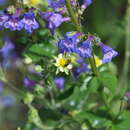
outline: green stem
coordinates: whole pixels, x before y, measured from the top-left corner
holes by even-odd
[[[92,52],[92,58],[89,58],[89,62],[91,66],[93,73],[95,76],[99,76],[99,75],[96,65],[94,56],[94,52]]]
[[[128,79],[129,75],[128,77],[129,66],[129,62],[130,48],[130,0],[128,0],[128,6],[126,14],[126,25],[125,29],[126,33],[126,40],[125,49],[125,53],[124,64],[122,74],[120,78],[119,87],[119,92],[120,90],[121,94],[122,97],[125,93],[127,89],[128,81]]]
[[[78,13],[75,13],[71,6],[71,1],[69,0],[65,0],[67,9],[71,18],[72,21],[75,26],[77,31],[82,32],[83,32],[81,24],[81,22],[79,22],[78,17],[76,14]],[[93,55],[90,59],[89,57],[89,62],[92,69],[94,75],[97,76],[98,76],[98,72],[96,66],[94,57],[94,53]]]
[[[71,1],[69,0],[65,0],[67,9],[71,18],[71,19],[75,26],[77,31],[82,32],[82,29],[80,23],[78,21],[78,17],[77,17],[75,12],[73,10],[71,6]]]

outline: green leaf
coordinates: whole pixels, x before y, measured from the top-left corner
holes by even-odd
[[[56,50],[56,46],[52,45],[54,44],[46,43],[42,43],[38,44],[35,44],[30,47],[27,49],[26,50],[24,53],[24,55],[26,55],[30,57],[30,59],[31,57],[33,61],[38,61],[44,57],[53,58],[51,57],[55,54]]]
[[[86,121],[86,120],[90,123],[93,128],[102,128],[106,127],[111,126],[111,121],[103,117],[100,117],[93,113],[87,112],[82,112],[78,113],[76,116],[75,114],[75,118],[74,116],[75,120],[80,121],[78,122]]]
[[[24,130],[32,130],[32,125],[33,127],[32,123],[27,122],[25,126]]]
[[[70,88],[61,94],[56,98],[59,100],[63,100],[67,98],[72,95],[73,91],[74,91],[74,87],[70,87]]]
[[[113,124],[112,128],[109,130],[130,130],[130,111],[125,111],[119,118],[121,119],[115,124]]]
[[[116,76],[109,72],[101,72],[100,75],[99,79],[102,85],[106,88],[108,88],[104,90],[106,90],[107,93],[107,89],[109,90],[108,94],[109,92],[113,95],[111,96],[114,96],[116,91],[117,85],[117,80]]]
[[[60,118],[59,112],[58,114],[55,110],[54,110],[43,108],[42,107],[39,111],[39,114],[42,120],[50,119],[55,120],[59,120]]]
[[[90,94],[92,92],[97,92],[97,90],[100,86],[100,83],[98,78],[97,77],[93,77],[95,78],[92,78],[88,85],[89,86],[89,90]]]

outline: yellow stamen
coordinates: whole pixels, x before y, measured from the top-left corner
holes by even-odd
[[[67,63],[67,59],[63,58],[59,59],[59,66],[60,66],[64,67]]]
[[[31,4],[34,5],[38,4],[40,0],[31,0]]]
[[[102,62],[97,56],[93,57],[95,58],[96,67],[99,67],[102,63]]]

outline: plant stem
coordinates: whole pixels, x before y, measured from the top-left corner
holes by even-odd
[[[73,10],[71,6],[71,1],[69,0],[65,0],[67,9],[71,18],[71,19],[75,26],[77,31],[82,32],[81,24],[78,22],[78,18],[76,14]]]
[[[89,58],[89,62],[91,66],[93,73],[95,76],[99,76],[99,75],[96,65],[95,61],[94,52],[92,50],[92,58]]]
[[[81,22],[79,22],[77,13],[75,13],[71,6],[71,1],[69,0],[65,0],[67,9],[71,18],[72,21],[75,26],[77,31],[82,32],[83,32],[81,24]],[[94,75],[97,76],[98,76],[98,72],[96,66],[94,57],[94,53],[93,53],[91,58],[89,58],[89,62],[92,69]]]
[[[120,78],[119,86],[119,90],[121,94],[122,97],[125,93],[127,89],[128,81],[128,76],[129,66],[129,62],[130,48],[130,0],[128,0],[128,5],[126,13],[126,25],[125,29],[126,33],[126,38],[125,51],[124,64],[122,74]]]

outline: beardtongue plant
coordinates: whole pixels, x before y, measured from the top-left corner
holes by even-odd
[[[21,57],[16,56],[14,53],[14,44],[8,39],[5,40],[5,44],[0,51],[1,58],[0,65],[3,70],[2,72],[5,78],[1,78],[5,82],[15,81],[17,76],[11,77],[12,74],[10,70],[13,70],[15,76],[20,74],[19,78],[18,83],[11,82],[11,86],[17,91],[24,103],[28,108],[27,121],[24,127],[22,125],[20,129],[31,130],[36,127],[42,130],[116,130],[123,130],[119,127],[125,122],[127,122],[127,116],[130,115],[130,112],[125,109],[126,108],[124,104],[127,103],[129,97],[126,93],[126,84],[123,91],[119,85],[118,89],[117,79],[115,75],[111,70],[108,63],[111,62],[113,58],[119,55],[117,51],[104,43],[101,40],[97,35],[84,32],[84,25],[82,25],[83,14],[86,8],[94,2],[91,0],[45,0],[44,2],[39,0],[18,0],[14,5],[4,10],[0,14],[0,27],[1,31],[5,30],[14,31],[21,34],[20,38],[15,41],[25,45],[25,49],[22,52]],[[126,54],[125,64],[121,83],[125,82],[122,79],[127,76],[128,59]],[[61,28],[64,23],[68,31],[63,34]],[[70,31],[69,26],[73,26]],[[129,45],[127,45],[127,48],[129,52]],[[127,24],[129,25],[129,21],[127,20]],[[24,29],[28,32],[23,32]],[[129,38],[127,42],[129,44]],[[28,36],[23,36],[25,34]]]

